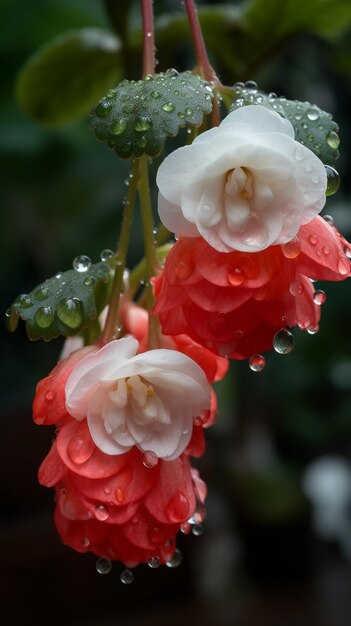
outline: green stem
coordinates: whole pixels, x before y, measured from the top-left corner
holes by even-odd
[[[100,342],[104,344],[110,341],[115,336],[115,332],[118,319],[118,310],[121,292],[123,288],[123,276],[126,264],[126,260],[128,249],[134,209],[139,178],[139,163],[135,158],[132,164],[130,182],[124,208],[123,218],[118,243],[114,260],[116,264],[116,268],[111,290],[108,313]]]
[[[139,183],[138,187],[140,202],[141,214],[143,226],[145,253],[145,288],[147,300],[147,307],[149,314],[149,335],[148,340],[149,348],[154,348],[158,347],[158,320],[151,315],[154,302],[153,291],[151,280],[157,272],[158,267],[154,237],[154,227],[151,203],[149,183],[148,161],[148,157],[145,153],[140,159],[139,165],[140,169]]]

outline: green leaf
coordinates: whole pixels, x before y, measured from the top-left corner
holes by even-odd
[[[30,58],[19,74],[16,86],[16,95],[19,103],[23,109],[31,118],[40,123],[53,126],[69,123],[87,114],[97,99],[101,98],[111,84],[115,84],[122,75],[119,38],[102,30],[87,28],[67,33],[54,39]]]
[[[325,165],[333,165],[339,156],[338,146],[340,142],[338,134],[339,128],[335,121],[333,121],[331,114],[325,112],[317,106],[313,105],[308,102],[301,102],[297,100],[289,100],[283,97],[278,97],[274,94],[267,95],[253,87],[242,86],[238,83],[235,87],[237,96],[230,107],[229,111],[233,111],[243,106],[252,105],[262,105],[271,110],[275,111],[290,121],[295,131],[295,139],[299,142],[307,147],[318,156]]]
[[[106,302],[109,278],[111,268],[106,262],[100,262],[89,267],[83,271],[84,264],[80,266],[81,270],[69,270],[63,273],[59,273],[39,285],[28,294],[18,296],[6,313],[8,331],[12,332],[16,330],[20,318],[26,322],[27,334],[31,340],[43,339],[48,341],[60,335],[72,336],[78,333],[95,319]],[[102,285],[104,289],[104,298],[101,292]]]
[[[114,89],[109,91],[106,96],[93,110],[90,117],[90,125],[99,140],[103,141],[122,158],[138,157],[145,153],[152,157],[157,155],[161,152],[167,135],[174,136],[178,133],[179,128],[186,125],[199,126],[202,122],[204,113],[210,113],[212,106],[212,90],[208,83],[190,72],[186,72],[179,74],[174,70],[154,76],[150,75],[136,82],[124,80]]]

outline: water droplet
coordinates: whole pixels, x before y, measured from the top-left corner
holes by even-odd
[[[338,263],[337,267],[340,274],[345,276],[345,275],[349,274],[350,270],[350,264],[349,260],[345,257],[340,257],[338,261]]]
[[[105,249],[101,251],[100,256],[101,261],[106,261],[110,259],[114,256],[114,252],[110,249]]]
[[[351,260],[351,250],[348,246],[344,246],[343,251],[346,257],[350,260]]]
[[[286,329],[282,329],[274,335],[273,342],[273,346],[275,351],[280,354],[288,354],[293,350],[295,341],[293,336],[291,332]]]
[[[115,492],[116,498],[118,503],[121,504],[122,504],[125,498],[125,494],[123,490],[122,489],[118,487]]]
[[[187,116],[191,116],[193,114],[193,110],[189,107],[188,106],[185,110],[185,115]]]
[[[167,507],[167,513],[169,517],[172,522],[181,522],[187,519],[189,511],[189,503],[188,499],[183,492],[178,489],[170,500]]]
[[[158,457],[155,452],[151,451],[145,451],[143,458],[143,465],[147,468],[153,468],[157,466],[159,460]]]
[[[49,402],[50,402],[54,399],[55,395],[55,394],[52,390],[48,390],[50,391],[47,391],[45,395],[45,399]]]
[[[295,296],[300,295],[304,292],[304,287],[302,283],[298,281],[295,281],[291,283],[289,290],[291,294],[291,295]]]
[[[336,149],[338,148],[340,143],[340,139],[337,133],[333,131],[330,131],[327,136],[327,143],[331,149]]]
[[[106,558],[102,557],[97,560],[96,565],[96,569],[99,574],[105,575],[109,573],[111,573],[110,572],[112,568],[112,564],[110,560]]]
[[[84,255],[78,255],[73,261],[73,269],[74,269],[78,272],[84,272],[88,271],[92,264],[91,260],[88,256]]]
[[[318,175],[313,175],[311,179],[314,184],[318,184],[320,181],[320,179]]]
[[[309,237],[309,241],[311,244],[312,245],[316,245],[318,242],[318,237],[315,235],[310,235]]]
[[[95,112],[98,117],[106,117],[110,112],[112,108],[112,102],[109,100],[104,100],[99,103],[95,109]]]
[[[158,556],[154,556],[150,558],[148,562],[148,566],[153,569],[155,569],[159,567],[161,562],[159,557]]]
[[[93,285],[95,281],[94,277],[89,276],[85,278],[84,283],[85,286],[89,286]]]
[[[132,583],[134,579],[134,575],[132,571],[128,569],[127,569],[123,571],[120,576],[120,579],[123,584],[130,584]]]
[[[85,463],[89,459],[90,459],[95,449],[94,442],[90,438],[77,435],[71,438],[69,442],[67,447],[67,451],[68,455],[72,462],[79,465]]]
[[[52,323],[54,319],[54,312],[52,308],[53,307],[40,307],[35,314],[34,320],[38,327],[45,329],[49,327]]]
[[[25,308],[23,309],[29,308],[33,306],[33,300],[26,294],[21,294],[21,295],[17,297],[14,303],[15,306],[19,308]]]
[[[305,155],[306,153],[304,149],[300,144],[296,149],[295,152],[295,158],[297,161],[301,161],[305,159]]]
[[[315,304],[320,306],[321,305],[326,301],[326,295],[324,291],[320,290],[316,290],[313,295],[313,300]]]
[[[249,362],[249,366],[251,370],[255,372],[259,372],[263,370],[265,366],[266,362],[264,357],[263,356],[259,354],[255,354],[250,357]]]
[[[152,123],[151,119],[147,116],[141,116],[137,118],[136,119],[134,123],[134,130],[138,132],[144,132],[150,129],[152,125]]]
[[[317,334],[319,330],[319,326],[317,325],[315,326],[311,326],[308,328],[307,329],[307,333],[311,335],[313,335]]]
[[[309,162],[306,163],[304,168],[306,172],[311,172],[313,168],[311,163]]]
[[[72,329],[77,329],[83,323],[82,305],[81,301],[77,298],[67,298],[60,301],[56,308],[56,314],[60,321],[68,327]]]
[[[123,107],[123,111],[127,114],[129,114],[133,113],[135,108],[134,104],[129,104],[131,105],[126,105]]]
[[[328,223],[331,225],[335,224],[334,223],[334,220],[332,216],[330,215],[323,215],[323,219]]]
[[[170,112],[174,111],[175,107],[173,103],[171,102],[166,102],[162,107],[162,109],[166,112]]]
[[[281,249],[283,254],[286,258],[291,259],[297,258],[300,253],[301,249],[301,244],[299,239],[297,236],[289,242],[282,244]]]
[[[193,258],[189,256],[189,257],[184,256],[183,258],[179,260],[174,269],[175,274],[180,280],[189,278],[193,272],[195,268],[195,264]]]
[[[245,274],[243,270],[239,267],[236,267],[228,271],[227,275],[227,279],[230,284],[234,286],[239,286],[245,282]]]
[[[307,118],[311,121],[315,121],[319,119],[319,114],[318,110],[314,109],[310,108],[312,109],[308,109],[306,113]]]
[[[179,549],[176,548],[174,552],[173,556],[170,560],[166,562],[166,566],[170,568],[175,568],[181,565],[183,557],[182,558],[182,554]]]
[[[328,256],[330,254],[330,250],[329,246],[323,246],[322,251],[325,256]]]
[[[155,99],[159,99],[161,97],[161,93],[157,91],[152,91],[150,95],[151,95],[151,97]]]
[[[95,516],[98,521],[105,521],[108,519],[109,515],[109,513],[105,505],[101,504],[97,504],[95,508]]]
[[[180,527],[181,532],[184,534],[189,534],[191,530],[192,527],[190,523],[188,522],[183,522]]]
[[[201,536],[203,532],[203,526],[200,524],[196,524],[192,526],[192,534],[195,536]]]
[[[330,166],[326,165],[325,168],[327,175],[327,185],[326,196],[329,196],[334,194],[338,191],[340,184],[340,177],[336,169]]]
[[[234,89],[235,91],[239,91],[239,92],[243,90],[245,86],[243,82],[241,82],[239,81],[234,84]]]
[[[40,287],[34,294],[34,297],[38,300],[40,301],[45,299],[50,296],[50,291],[48,288],[44,287]]]
[[[128,125],[128,123],[127,119],[123,118],[118,118],[114,123],[111,128],[111,133],[116,136],[123,134],[126,129]]]
[[[244,85],[246,89],[254,91],[258,91],[257,90],[258,87],[256,82],[252,80],[247,80]]]
[[[84,537],[81,541],[81,542],[84,547],[88,547],[90,545],[90,541],[88,537]]]

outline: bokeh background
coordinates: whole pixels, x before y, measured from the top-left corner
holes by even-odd
[[[197,464],[209,485],[208,514],[201,537],[179,537],[184,563],[178,570],[138,568],[134,583],[127,588],[118,581],[123,567],[116,563],[108,576],[98,576],[93,555],[77,555],[61,544],[53,525],[53,493],[37,485],[36,472],[49,447],[54,432],[31,424],[31,402],[37,380],[46,375],[55,363],[63,341],[28,343],[23,326],[10,336],[2,324],[0,498],[1,615],[16,625],[171,625],[177,623],[228,626],[349,626],[351,610],[351,375],[350,284],[317,284],[327,293],[319,333],[314,336],[295,330],[296,347],[290,355],[268,354],[265,370],[253,374],[246,362],[232,363],[230,374],[217,388],[221,408],[218,423],[207,435],[207,456]],[[113,15],[120,38],[127,37],[115,77],[138,78],[140,70],[140,20],[138,2],[110,0],[36,0],[24,3],[19,0],[1,1],[0,37],[2,93],[0,108],[0,162],[2,219],[0,276],[3,312],[18,294],[27,291],[59,270],[69,269],[76,254],[87,254],[96,262],[102,249],[115,246],[128,166],[98,143],[87,127],[87,117],[59,128],[43,127],[26,116],[14,99],[16,75],[28,57],[52,38],[68,30],[89,27],[115,30],[107,15]],[[224,83],[253,79],[265,90],[314,103],[331,112],[340,126],[341,154],[337,167],[342,179],[340,191],[328,201],[326,210],[346,236],[351,236],[351,116],[351,7],[348,0],[250,0],[198,4],[211,59]],[[181,1],[157,0],[156,5],[159,70],[192,68],[194,59]],[[140,222],[135,222],[129,261],[130,267],[139,260],[142,243]],[[178,139],[167,141],[167,151],[176,148]]]

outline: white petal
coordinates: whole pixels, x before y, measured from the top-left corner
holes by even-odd
[[[181,207],[170,202],[161,194],[159,194],[158,203],[158,209],[160,220],[169,231],[177,233],[178,236],[191,237],[195,237],[199,235],[196,225],[187,220],[184,216]]]
[[[293,127],[290,121],[284,118],[274,111],[272,111],[261,105],[249,105],[240,108],[226,116],[220,125],[223,126],[241,124],[246,124],[252,128],[255,133],[280,133],[288,135],[294,139],[295,136]]]

